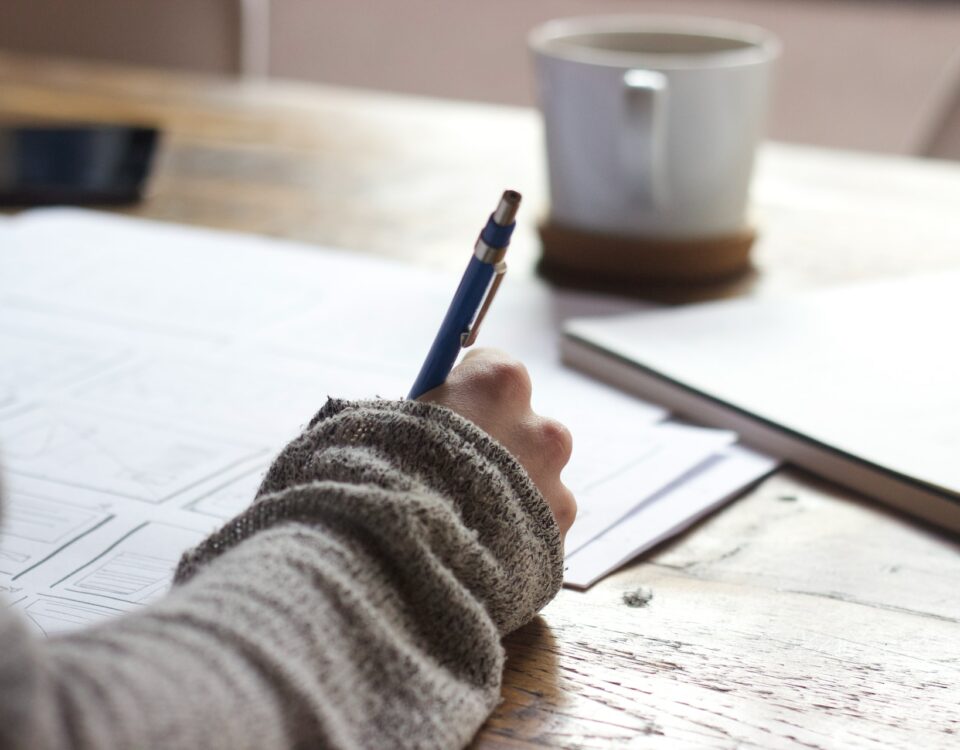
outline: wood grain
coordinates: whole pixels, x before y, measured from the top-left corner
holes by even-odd
[[[610,578],[583,595],[565,591],[534,624],[511,638],[505,701],[482,737],[496,747],[728,747],[733,748],[956,747],[960,724],[957,688],[960,560],[957,544],[859,501],[839,497],[827,487],[792,472],[784,472],[651,558]],[[622,595],[641,585],[651,588],[654,598],[643,608],[627,607]]]
[[[508,638],[502,703],[473,743],[476,748],[607,747],[654,748],[715,748],[957,747],[960,742],[960,551],[957,541],[798,472],[785,470],[691,531],[584,593],[565,591],[535,621]],[[513,271],[532,273],[539,252],[533,216],[545,214],[546,198],[539,120],[532,111],[409,98],[287,83],[250,83],[0,55],[0,118],[154,122],[165,130],[164,146],[148,200],[125,212],[145,217],[296,239],[457,269],[491,198],[508,184],[525,192],[530,220],[520,226],[511,255]],[[737,294],[768,295],[836,283],[960,266],[960,168],[946,164],[771,144],[761,153],[754,193],[755,221],[760,233],[753,272],[735,282],[692,290],[650,292],[674,301]],[[643,607],[627,607],[622,596],[640,586],[651,588],[654,597]]]

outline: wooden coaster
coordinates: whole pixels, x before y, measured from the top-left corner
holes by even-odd
[[[563,284],[588,287],[606,286],[625,287],[662,283],[674,285],[711,283],[730,279],[751,270],[750,251],[757,234],[751,227],[730,236],[689,239],[664,239],[631,237],[597,233],[566,227],[547,221],[538,225],[543,251],[537,270],[545,277]]]

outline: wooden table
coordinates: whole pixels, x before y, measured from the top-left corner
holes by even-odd
[[[585,747],[727,748],[959,747],[960,738],[960,544],[947,537],[798,471],[785,469],[690,532],[584,593],[563,591],[535,622],[509,637],[503,702],[475,741],[480,748]],[[517,186],[542,213],[546,202],[539,120],[532,111],[418,99],[293,84],[247,83],[0,56],[0,118],[15,119],[58,118],[156,122],[165,130],[165,143],[149,199],[126,213],[171,221],[249,231],[399,257],[438,267],[458,268],[476,230],[476,217],[504,185]],[[757,272],[748,278],[699,295],[778,294],[788,290],[960,265],[960,166],[770,144],[761,155],[755,192],[756,220],[762,235],[756,250]],[[512,267],[531,274],[539,250],[534,226],[521,225],[512,252]],[[622,595],[642,585],[652,589],[653,599],[645,607],[627,607]]]

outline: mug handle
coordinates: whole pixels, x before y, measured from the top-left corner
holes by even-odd
[[[633,69],[625,72],[623,77],[624,91],[624,121],[621,130],[620,152],[624,178],[629,190],[639,199],[646,200],[651,208],[663,207],[667,196],[664,144],[666,129],[666,100],[668,93],[667,77],[662,73],[640,69]]]

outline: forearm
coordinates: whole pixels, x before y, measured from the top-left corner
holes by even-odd
[[[417,612],[392,571],[356,547],[355,541],[312,526],[285,524],[261,532],[217,561],[148,614],[52,644],[50,657],[58,672],[57,691],[71,695],[72,724],[85,730],[77,746],[102,748],[157,747],[262,748],[307,746],[334,747],[462,746],[483,719],[497,698],[501,661],[496,634],[484,613],[464,606],[450,608],[450,638],[435,640],[441,622],[434,612]]]
[[[524,622],[557,591],[561,573],[560,538],[545,506],[520,469],[483,434],[446,413],[417,405],[376,405],[355,409],[332,403],[311,430],[288,448],[269,473],[257,504],[185,559],[178,574],[181,582],[165,601],[141,614],[50,643],[35,654],[37,701],[48,713],[32,720],[48,746],[262,748],[279,746],[456,747],[466,743],[498,700],[502,660],[499,635]]]

